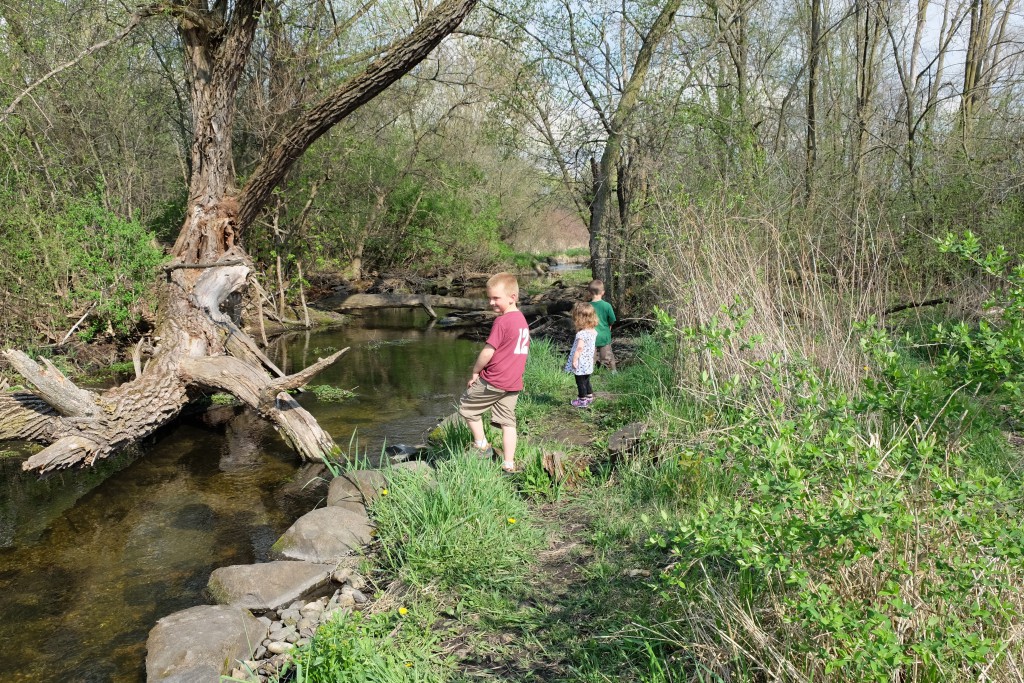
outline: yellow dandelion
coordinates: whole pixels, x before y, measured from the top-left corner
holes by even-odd
[[[413,665],[413,663],[411,662],[406,662],[405,665],[406,668],[411,668]]]
[[[387,488],[383,488],[380,492],[380,495],[384,496],[388,495],[389,492]]]
[[[400,607],[398,610],[399,614],[404,616],[408,613],[408,609],[404,607]]]
[[[514,524],[517,522],[516,518],[512,517],[508,517],[507,520],[508,524]]]

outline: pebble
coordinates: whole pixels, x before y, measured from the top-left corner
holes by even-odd
[[[260,645],[255,651],[253,656],[255,660],[259,660],[263,659],[267,651],[266,645]],[[266,643],[271,642],[268,640],[264,642]]]
[[[323,611],[324,605],[319,602],[313,602],[304,606],[300,611],[301,616],[308,618],[317,616]]]
[[[263,624],[269,628],[274,623],[271,619],[264,615],[257,618],[258,621]]]
[[[309,644],[310,640],[310,638],[306,637],[308,638],[303,638],[299,639],[296,643],[296,646],[301,647]]]
[[[356,604],[363,604],[369,601],[368,600],[367,596],[358,590],[353,590],[351,596]]]
[[[345,595],[339,596],[338,607],[344,609],[350,609],[354,607],[356,603],[353,595],[349,594],[350,595]]]
[[[291,610],[299,610],[305,603],[300,600],[296,600],[291,605],[290,604],[288,609]]]
[[[313,626],[308,628],[302,629],[298,632],[300,637],[298,642],[300,642],[304,639],[309,639],[314,635],[315,631],[315,626]]]
[[[295,643],[299,638],[298,633],[293,631],[288,634],[285,638],[285,641],[289,643]]]
[[[332,576],[332,580],[340,584],[344,584],[349,578],[352,573],[352,569],[349,567],[344,567],[333,572]]]
[[[367,582],[365,578],[359,574],[353,573],[350,577],[348,582],[354,589],[359,590],[363,589],[365,587]]]
[[[273,642],[280,642],[286,640],[291,635],[293,635],[297,632],[293,626],[289,626],[289,627],[278,630],[270,634],[270,640]]]
[[[296,624],[301,618],[301,613],[296,609],[289,609],[281,614],[281,621],[285,624],[289,626]]]
[[[273,654],[283,654],[291,650],[292,646],[291,644],[283,642],[275,642],[270,644],[266,649]]]

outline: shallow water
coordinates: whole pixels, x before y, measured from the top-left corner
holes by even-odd
[[[183,420],[161,431],[135,452],[86,471],[59,474],[42,481],[20,473],[21,457],[0,458],[0,639],[5,653],[4,681],[144,681],[145,638],[157,619],[177,610],[206,602],[203,593],[210,572],[219,566],[265,560],[270,546],[292,521],[318,503],[323,493],[302,485],[301,464],[270,427],[247,412],[230,408]],[[345,449],[351,441],[373,456],[384,443],[416,443],[438,417],[451,412],[480,344],[457,339],[452,332],[427,328],[428,319],[423,311],[386,311],[367,316],[338,331],[293,335],[278,347],[276,362],[291,373],[346,345],[352,350],[311,382],[355,390],[357,397],[342,403],[319,402],[311,392],[298,398]]]

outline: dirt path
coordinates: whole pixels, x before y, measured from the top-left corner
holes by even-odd
[[[459,659],[462,681],[576,681],[587,678],[579,668],[600,669],[602,638],[628,627],[628,606],[649,597],[649,589],[625,572],[594,541],[602,535],[593,511],[571,487],[556,501],[531,503],[536,522],[548,530],[548,546],[538,554],[525,594],[511,611],[480,622],[480,629],[462,633],[447,648]],[[534,425],[528,438],[530,445],[540,445],[545,453],[554,450],[567,453],[574,463],[589,462],[598,456],[593,445],[602,436],[590,413],[566,407],[551,412],[541,425]]]

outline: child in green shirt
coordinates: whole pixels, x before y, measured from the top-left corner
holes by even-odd
[[[597,314],[598,320],[596,344],[596,359],[599,364],[609,368],[612,372],[616,372],[616,361],[612,350],[611,325],[617,320],[612,305],[602,299],[605,291],[602,280],[594,279],[588,286],[588,290],[591,296],[591,304]]]

